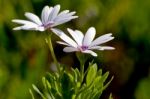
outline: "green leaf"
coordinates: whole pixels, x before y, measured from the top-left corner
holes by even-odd
[[[71,75],[65,72],[62,77],[61,80],[62,87],[61,85],[62,89],[62,94],[64,99],[71,99],[72,95],[75,93],[73,87],[73,83],[69,75]]]
[[[97,73],[98,76],[102,76],[102,69],[99,69]]]
[[[75,71],[77,75],[78,79],[77,77],[77,81],[79,81],[81,75],[78,69],[76,67]]]
[[[73,72],[74,82],[77,83],[78,82],[78,78],[79,76],[77,72],[72,68],[71,69]]]
[[[46,89],[46,78],[44,77],[42,77],[42,82],[45,89]]]
[[[35,91],[44,99],[47,99],[45,97],[35,85],[33,84],[32,86]]]
[[[93,84],[94,88],[98,89],[103,86],[103,82],[101,82],[101,78],[103,77],[99,76],[95,78]]]
[[[110,72],[106,72],[101,78],[101,82],[104,83],[108,77],[109,73]]]
[[[112,76],[110,80],[108,80],[110,81],[106,83],[108,84],[105,84],[105,87],[104,85],[103,90],[107,88],[113,79],[115,77]]]
[[[48,90],[49,89],[50,90],[52,88],[50,82],[49,84],[48,80],[46,80],[46,85]]]
[[[29,89],[29,91],[31,95],[32,99],[36,99],[34,97],[34,95],[31,89]]]
[[[86,91],[82,92],[81,97],[83,99],[90,99],[90,98],[92,91],[93,90],[84,90]]]
[[[86,83],[88,87],[91,83],[92,83],[96,76],[97,72],[97,66],[98,65],[94,64],[89,68],[86,78]]]
[[[112,92],[109,97],[109,99],[113,99],[112,94]]]

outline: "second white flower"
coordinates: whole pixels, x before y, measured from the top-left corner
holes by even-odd
[[[63,31],[56,29],[52,29],[53,32],[61,38],[64,42],[60,41],[57,41],[57,43],[68,46],[64,48],[63,51],[66,52],[70,52],[81,51],[79,52],[90,54],[96,57],[97,55],[96,53],[91,50],[111,50],[115,49],[114,47],[106,46],[101,46],[101,44],[105,43],[115,38],[113,36],[112,38],[112,33],[110,33],[103,35],[99,37],[94,40],[94,39],[96,32],[95,28],[94,27],[90,27],[87,31],[85,35],[83,35],[83,33],[81,31],[77,30],[67,29],[70,34],[73,37],[71,38],[64,33]]]

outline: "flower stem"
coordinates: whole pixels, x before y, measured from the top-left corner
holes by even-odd
[[[53,48],[52,42],[51,39],[51,35],[47,37],[46,40],[48,44],[48,46],[50,50],[51,54],[55,64],[56,64],[58,72],[59,74],[60,72],[60,67],[55,55]]]
[[[80,72],[81,76],[80,81],[82,84],[84,77],[84,63],[82,61],[80,64]]]
[[[84,67],[86,60],[86,59],[85,55],[79,52],[79,54],[77,51],[76,55],[80,63],[80,81],[82,84],[84,77]]]

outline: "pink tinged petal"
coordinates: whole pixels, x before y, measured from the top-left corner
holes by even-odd
[[[66,15],[71,16],[77,13],[74,11],[72,12],[71,12]]]
[[[53,7],[48,8],[50,7],[49,6],[45,6],[42,11],[41,15],[42,23],[45,24],[48,22],[48,18],[50,14],[53,9]]]
[[[91,50],[97,49],[97,50],[101,48],[100,46],[94,46],[87,48]]]
[[[21,24],[25,24],[22,26],[18,26],[20,27],[13,28],[13,30],[22,30],[20,29],[27,30],[38,30],[38,27],[40,27],[36,24],[32,22],[24,20],[13,20],[11,21],[17,23]]]
[[[79,51],[77,48],[71,47],[66,47],[62,50],[65,52],[72,52]]]
[[[45,28],[43,27],[38,27],[37,30],[42,31],[40,32],[45,31]]]
[[[95,28],[93,27],[92,27],[88,29],[86,33],[83,41],[83,45],[85,46],[89,46],[93,40],[95,36],[96,32]]]
[[[49,15],[49,16],[48,20],[51,21],[53,21],[56,17],[57,16],[60,9],[60,5],[56,5],[53,9]]]
[[[57,43],[63,45],[70,46],[70,45],[66,43],[61,41],[57,41]]]
[[[28,19],[39,25],[42,25],[42,23],[38,16],[37,16],[34,14],[27,12],[26,11],[25,15]]]
[[[57,18],[53,21],[58,22],[60,22],[65,20],[69,20],[70,21],[72,19],[78,18],[78,16],[71,16],[67,17],[63,17]]]
[[[67,13],[61,14],[61,13],[53,20],[56,21],[60,19],[68,18],[75,14],[77,12],[69,12],[71,13]],[[66,12],[69,11],[68,9]]]
[[[70,34],[80,47],[82,45],[82,41],[77,33],[71,29],[67,28],[69,29],[67,29]]]
[[[59,20],[55,20],[54,24],[50,26],[52,27],[65,23],[73,19],[79,17],[77,16],[73,16],[71,17],[62,19],[60,18]]]
[[[90,50],[86,50],[81,52],[85,53],[90,54],[95,57],[98,55],[94,52]]]
[[[102,46],[97,50],[114,50],[115,48],[114,47],[106,46]]]
[[[19,27],[13,28],[13,30],[38,30],[38,26],[34,24],[26,24],[28,25],[24,25]]]
[[[62,18],[60,17],[67,15],[65,14],[69,13],[69,10],[65,10],[61,12],[60,12],[57,17],[58,18]]]
[[[113,34],[110,33],[108,34],[106,34],[99,37],[92,42],[90,46],[93,46],[105,43],[115,38],[110,36]]]
[[[51,28],[51,32],[52,31],[57,35],[59,36],[60,35],[63,33],[64,33],[64,32],[57,28]]]
[[[79,40],[82,46],[82,44],[84,36],[82,32],[78,30],[75,30],[76,35],[78,35]]]
[[[24,20],[15,19],[11,21],[19,24],[36,24],[30,21]]]
[[[59,36],[62,40],[69,44],[69,45],[74,47],[77,48],[77,45],[75,41],[74,41],[62,31],[58,29],[53,29],[55,28],[51,29],[55,34]]]

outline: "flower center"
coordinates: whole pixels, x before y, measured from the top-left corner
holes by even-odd
[[[53,26],[54,22],[50,21],[51,22],[48,22],[42,25],[42,27],[43,25],[45,29],[47,29],[51,27],[52,24]]]
[[[88,49],[88,46],[81,46],[81,51],[84,51]]]

